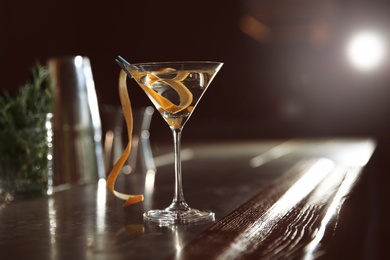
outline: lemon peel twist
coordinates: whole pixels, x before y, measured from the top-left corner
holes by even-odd
[[[120,199],[125,200],[123,207],[143,201],[143,195],[134,195],[122,193],[115,190],[115,183],[118,176],[123,166],[130,154],[132,140],[133,124],[133,118],[131,104],[129,96],[127,90],[127,83],[126,85],[127,74],[121,69],[119,76],[119,81],[118,86],[120,99],[126,123],[128,135],[128,143],[124,151],[121,156],[116,163],[108,176],[107,180],[107,184],[109,189],[116,197]]]
[[[172,87],[178,94],[180,98],[180,104],[178,105],[173,104],[171,101],[160,95],[150,88],[145,85],[141,83],[140,85],[143,89],[146,92],[166,111],[173,114],[179,113],[185,109],[190,106],[193,100],[193,96],[186,86],[181,82],[187,78],[189,74],[188,72],[180,72],[172,79],[163,79],[158,76],[158,74],[152,74],[148,75],[149,79],[148,85],[151,85],[158,81],[162,82]],[[174,71],[174,69],[169,68],[165,68],[160,72]]]
[[[107,185],[109,189],[116,197],[125,201],[123,207],[128,206],[143,201],[143,194],[135,195],[122,193],[115,190],[115,184],[118,177],[123,166],[129,157],[131,149],[133,126],[133,118],[131,104],[127,89],[126,78],[127,80],[127,75],[125,71],[121,70],[119,75],[118,86],[120,99],[127,127],[128,143],[124,151],[114,166],[107,178]],[[181,81],[185,80],[189,74],[188,72],[180,72],[172,79],[162,79],[155,74],[150,74],[149,77],[150,81],[148,83],[150,85],[157,81],[163,82],[172,87],[178,94],[180,98],[180,104],[176,105],[150,88],[143,84],[140,84],[143,90],[149,94],[165,111],[175,114],[189,107],[193,100],[192,94]],[[174,69],[166,68],[161,71],[170,71]],[[139,75],[135,77],[139,77]]]

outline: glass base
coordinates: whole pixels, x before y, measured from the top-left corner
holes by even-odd
[[[162,210],[152,210],[145,212],[143,216],[145,221],[156,223],[161,225],[178,224],[195,224],[209,222],[215,220],[215,214],[212,212],[206,210],[204,211],[199,210],[190,208],[184,211],[182,210],[171,210],[169,208]]]

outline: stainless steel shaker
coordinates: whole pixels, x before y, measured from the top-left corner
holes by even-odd
[[[55,97],[53,116],[53,130],[54,134],[53,143],[53,169],[52,184],[55,188],[65,184],[78,184],[89,183],[105,177],[102,142],[102,131],[98,104],[92,72],[90,61],[87,57],[77,56],[67,56],[69,57],[52,58],[48,60],[47,66],[49,70],[50,77],[54,85]]]

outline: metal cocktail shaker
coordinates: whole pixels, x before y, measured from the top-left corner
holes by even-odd
[[[69,56],[71,57],[52,58],[48,60],[47,66],[54,86],[55,98],[53,116],[53,149],[52,176],[49,176],[49,187],[59,187],[64,184],[77,184],[89,183],[105,177],[102,142],[102,131],[98,104],[90,61],[87,57],[77,56]]]

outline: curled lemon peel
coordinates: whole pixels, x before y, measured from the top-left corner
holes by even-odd
[[[130,99],[128,95],[126,81],[127,75],[122,69],[120,72],[118,86],[120,99],[125,119],[128,132],[128,137],[129,141],[124,151],[121,156],[116,163],[108,176],[107,180],[107,184],[109,189],[116,197],[120,199],[125,200],[124,207],[133,204],[143,201],[143,195],[134,195],[122,193],[115,190],[115,184],[117,177],[118,177],[123,166],[130,154],[132,139],[133,123],[133,119]]]
[[[116,197],[125,201],[123,207],[143,201],[143,195],[133,195],[119,192],[115,190],[115,184],[122,168],[130,154],[131,149],[133,126],[133,118],[131,104],[127,89],[126,78],[127,80],[127,75],[125,71],[121,70],[119,76],[118,87],[120,99],[126,123],[128,135],[128,143],[123,153],[114,166],[107,178],[107,185],[109,189]],[[162,79],[156,74],[150,74],[148,84],[152,84],[157,81],[163,82],[173,88],[178,94],[180,98],[180,104],[176,105],[150,88],[143,84],[139,84],[145,92],[146,92],[167,112],[175,114],[188,108],[192,110],[191,104],[193,100],[192,94],[181,81],[185,80],[189,74],[188,72],[180,72],[172,79]],[[174,69],[166,68],[160,71],[162,72],[167,71],[174,71]],[[139,80],[140,75],[135,75]],[[174,120],[171,124],[177,124]]]
[[[143,89],[146,92],[166,111],[173,114],[179,113],[185,109],[190,106],[193,100],[193,96],[186,86],[181,82],[187,78],[189,74],[188,72],[180,72],[172,79],[163,79],[158,76],[158,74],[152,74],[148,75],[149,79],[148,85],[151,85],[158,81],[162,82],[172,87],[178,94],[180,98],[180,104],[178,105],[173,104],[171,101],[160,95],[156,92],[144,84],[140,83],[140,85]],[[164,71],[172,71],[169,68]],[[161,72],[163,73],[163,69]]]

